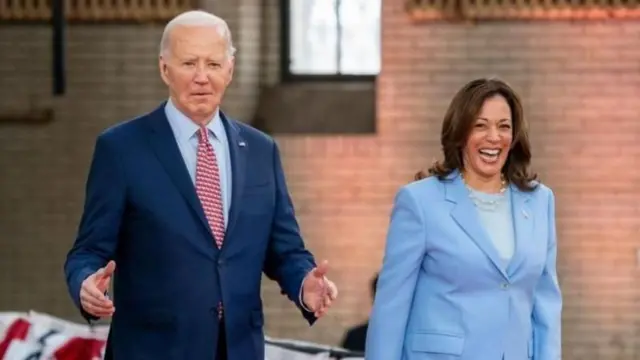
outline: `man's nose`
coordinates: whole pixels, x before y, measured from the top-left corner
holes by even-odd
[[[194,79],[195,82],[200,84],[209,82],[208,81],[208,78],[206,73],[203,68],[202,70],[200,68],[196,70],[196,73]]]

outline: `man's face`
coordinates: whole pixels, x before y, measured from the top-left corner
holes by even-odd
[[[220,104],[225,91],[232,79],[234,66],[233,58],[227,56],[228,43],[213,26],[178,26],[171,30],[168,51],[160,57],[159,65],[162,79],[169,88],[172,100],[177,108],[192,120],[202,124],[209,121]]]

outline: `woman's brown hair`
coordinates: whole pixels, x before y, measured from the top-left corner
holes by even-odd
[[[464,166],[462,153],[477,117],[481,110],[485,100],[497,95],[504,97],[511,110],[513,129],[513,142],[502,172],[507,181],[514,184],[522,191],[532,191],[535,187],[536,174],[530,172],[531,151],[527,126],[523,114],[523,107],[519,97],[512,88],[503,81],[495,78],[484,78],[471,81],[458,91],[450,104],[443,121],[441,133],[441,143],[444,159],[433,164],[428,170],[428,174],[423,171],[417,173],[414,179],[418,180],[430,176],[437,176],[441,181],[456,170],[462,171]]]

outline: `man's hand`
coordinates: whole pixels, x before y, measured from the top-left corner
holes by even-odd
[[[82,284],[80,292],[80,299],[82,307],[87,313],[97,317],[107,317],[112,315],[115,310],[112,300],[108,299],[105,293],[109,287],[110,282],[116,266],[114,261],[110,261],[107,265],[85,279]]]
[[[333,301],[337,300],[338,292],[337,287],[332,281],[328,280],[325,276],[328,271],[328,263],[325,259],[320,265],[308,273],[303,282],[302,297],[304,305],[315,314],[315,316],[319,318],[323,316],[331,305]]]

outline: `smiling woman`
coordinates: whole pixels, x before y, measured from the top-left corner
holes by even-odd
[[[386,243],[384,259],[368,329],[365,360],[434,360],[454,357],[459,360],[486,360],[561,359],[561,317],[562,299],[556,273],[556,239],[554,194],[549,188],[537,182],[529,169],[531,154],[520,98],[505,82],[495,79],[478,79],[467,84],[456,94],[444,118],[441,137],[444,160],[433,165],[427,174],[420,172],[415,181],[402,187],[395,197]]]
[[[530,173],[529,168],[531,153],[529,138],[520,98],[510,86],[500,79],[479,79],[469,82],[455,95],[445,116],[442,127],[441,142],[444,154],[444,160],[433,165],[429,170],[429,175],[435,175],[442,180],[456,170],[462,171],[468,185],[481,191],[496,192],[501,189],[506,181],[515,184],[521,190],[528,191],[533,190],[533,182],[536,178],[535,174]],[[419,172],[415,179],[427,177],[427,173]]]

